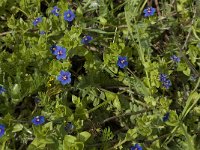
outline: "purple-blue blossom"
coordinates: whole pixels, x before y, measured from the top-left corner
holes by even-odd
[[[60,74],[57,78],[57,80],[61,82],[62,85],[70,84],[71,82],[71,73],[68,71],[66,71],[66,72],[62,70],[60,73]]]
[[[163,86],[167,89],[169,89],[170,86],[172,86],[172,84],[170,80],[166,74],[160,74],[159,79]]]
[[[121,68],[126,68],[124,67],[128,66],[128,60],[126,56],[119,56],[118,58],[117,65]]]
[[[3,89],[3,86],[0,86],[0,94],[1,94],[6,91],[4,87]]]
[[[51,12],[53,14],[57,16],[59,16],[59,13],[60,9],[56,6],[54,6]]]
[[[153,16],[156,11],[156,9],[152,7],[149,7],[145,9],[144,10],[143,12],[145,17],[152,16]]]
[[[35,125],[40,125],[44,123],[45,121],[45,117],[43,116],[37,116],[32,119],[32,123]]]
[[[39,32],[40,35],[42,35],[46,34],[46,32],[42,30],[42,31]]]
[[[54,55],[56,55],[55,52],[57,48],[61,48],[61,47],[56,45],[52,45],[50,48],[51,53]]]
[[[180,62],[180,57],[175,56],[177,55],[172,55],[170,58],[171,60],[177,63]]]
[[[168,76],[165,74],[160,74],[159,78],[161,82],[165,82],[167,80]]]
[[[92,40],[94,39],[91,37],[92,36],[87,35],[83,37],[81,41],[82,44],[87,44]]]
[[[37,24],[42,22],[42,17],[40,17],[36,18],[33,22],[33,25],[35,26],[39,25]]]
[[[171,81],[168,79],[161,84],[167,89],[169,89],[172,85]]]
[[[163,117],[163,122],[164,122],[168,121],[170,113],[168,111]]]
[[[143,150],[141,146],[138,144],[136,144],[129,149],[131,150]]]
[[[2,124],[0,124],[0,137],[2,137],[4,135],[5,131],[5,126]]]
[[[72,22],[74,20],[75,16],[74,12],[70,10],[66,11],[64,13],[64,20],[70,22]]]
[[[68,122],[65,127],[64,126],[65,131],[71,132],[74,128],[74,124],[73,126],[72,122]]]
[[[54,56],[55,54],[56,56],[56,57],[58,60],[63,59],[67,58],[66,57],[66,48],[59,46],[57,46],[55,52]]]

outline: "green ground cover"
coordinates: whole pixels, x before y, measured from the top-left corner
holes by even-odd
[[[0,0],[0,150],[113,150],[117,149],[128,150],[200,150],[200,51],[200,0],[194,0]]]

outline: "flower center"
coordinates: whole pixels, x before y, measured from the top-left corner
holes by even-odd
[[[57,49],[54,47],[53,50],[54,51]]]
[[[84,40],[87,41],[88,40],[87,37],[84,37]]]
[[[58,55],[62,55],[63,54],[61,50],[60,52],[59,50]]]
[[[149,13],[151,13],[151,8],[148,8],[147,11]]]
[[[39,122],[40,120],[39,116],[36,117],[36,122]]]
[[[67,78],[66,74],[65,76],[62,77],[63,80],[66,80]]]
[[[125,61],[126,60],[121,60],[122,65]]]
[[[72,16],[68,13],[67,16],[68,17]]]
[[[59,13],[59,10],[57,9],[54,10],[56,11],[54,12]]]

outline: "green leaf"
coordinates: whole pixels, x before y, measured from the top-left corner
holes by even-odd
[[[6,4],[7,2],[7,0],[1,0],[0,3],[0,7],[4,8],[2,6]]]
[[[200,99],[200,94],[196,92],[192,92],[192,94],[191,92],[188,98],[185,106],[179,118],[181,119],[179,120],[183,120],[187,115],[193,108]]]
[[[84,145],[80,143],[82,142],[77,142],[77,138],[71,135],[67,135],[64,137],[63,146],[63,150],[79,150],[79,146],[80,148],[80,150],[82,150],[84,146],[82,146]]]
[[[151,96],[146,96],[148,97],[144,97],[144,99],[147,105],[152,106],[150,107],[155,107],[157,103],[157,102],[158,101]]]
[[[172,126],[178,126],[179,122],[178,116],[176,112],[174,111],[170,111],[169,119],[166,123],[167,125]]]
[[[9,28],[14,29],[16,29],[17,28],[14,16],[13,14],[8,20],[7,24]]]
[[[194,138],[189,134],[188,134],[187,130],[187,126],[186,126],[183,124],[181,124],[182,130],[184,131],[184,135],[186,139],[187,144],[184,146],[188,147],[186,148],[192,150],[196,150],[195,147],[196,143],[195,145]]]
[[[106,25],[107,21],[104,17],[100,16],[98,18],[100,22],[102,25]]]
[[[38,149],[45,149],[46,145],[49,144],[54,144],[54,141],[50,138],[36,138],[32,141],[31,146],[30,144],[28,150],[32,150],[34,147]]]
[[[63,140],[64,144],[71,144],[76,142],[77,140],[77,138],[71,135],[66,135],[64,138],[64,142]]]
[[[81,106],[82,104],[79,97],[77,97],[74,95],[72,95],[72,102],[77,106]]]
[[[121,109],[121,104],[119,99],[117,95],[116,97],[113,101],[113,105],[116,109],[117,108],[118,111],[122,110]]]
[[[138,77],[134,76],[135,77],[126,77],[123,81],[124,84],[131,87],[132,88],[139,94],[146,96],[150,96],[151,95],[149,90],[150,89],[145,86],[145,85]]]
[[[23,125],[21,124],[16,124],[13,128],[12,132],[18,132],[22,130],[23,129]]]
[[[127,141],[131,141],[136,140],[134,139],[138,136],[137,132],[137,128],[133,128],[135,129],[130,129],[127,131],[125,140]]]
[[[52,75],[56,75],[57,76],[62,68],[62,66],[61,62],[54,60],[52,61],[51,61],[49,69],[49,74]]]
[[[77,137],[79,141],[84,142],[86,142],[91,136],[92,135],[88,132],[84,131],[84,132],[79,133]]]
[[[13,97],[18,97],[18,96],[20,93],[21,88],[19,84],[15,84],[12,89],[12,93]]]

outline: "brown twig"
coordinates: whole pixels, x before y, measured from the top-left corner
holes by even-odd
[[[158,0],[155,0],[155,3],[158,16],[161,16],[161,12],[160,12]]]
[[[148,0],[147,3],[148,6],[151,6],[152,4],[152,0]]]
[[[12,31],[8,31],[0,33],[0,36],[6,35],[10,33],[12,33]]]

